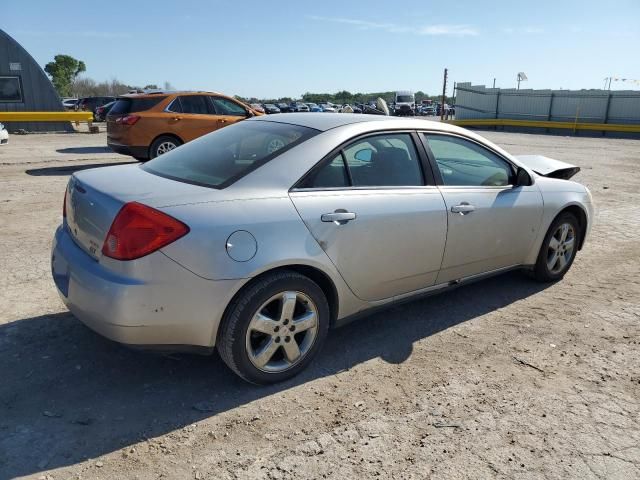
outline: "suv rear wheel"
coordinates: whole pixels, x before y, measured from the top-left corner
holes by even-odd
[[[166,135],[164,135],[157,138],[152,144],[150,148],[150,158],[154,158],[170,151],[182,145],[181,141],[175,137]]]

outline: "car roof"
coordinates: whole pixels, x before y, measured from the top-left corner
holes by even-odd
[[[457,128],[448,124],[422,119],[405,118],[381,115],[338,113],[314,112],[308,113],[283,113],[276,116],[265,117],[267,116],[254,117],[248,121],[268,121],[282,123],[292,124],[324,131],[351,124],[367,122],[397,122],[393,127],[413,129],[427,128],[432,130],[453,131]]]

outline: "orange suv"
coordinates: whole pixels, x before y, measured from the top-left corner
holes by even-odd
[[[244,119],[263,114],[233,98],[215,92],[152,92],[154,93],[132,94],[120,96],[107,115],[107,142],[109,147],[117,153],[131,156],[141,161],[153,158],[194,139],[218,129]]]

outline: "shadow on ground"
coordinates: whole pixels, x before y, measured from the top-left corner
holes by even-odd
[[[64,176],[73,174],[74,172],[88,169],[119,165],[130,164],[139,162],[109,162],[105,163],[101,163],[78,165],[39,168],[26,170],[25,173],[31,176]]]
[[[448,328],[463,323],[541,291],[546,287],[514,272],[455,290],[441,295],[405,304],[370,316],[331,332],[324,349],[308,369],[295,379],[275,386],[259,387],[247,384],[233,375],[216,355],[209,357],[182,355],[163,356],[130,350],[94,334],[68,313],[28,318],[0,326],[0,473],[0,477],[11,478],[69,465],[108,453],[147,438],[164,434],[247,403],[338,372],[377,357],[391,363],[402,363],[410,356],[414,343]],[[211,405],[211,411],[201,412],[194,409],[194,405],[204,401]]]
[[[107,146],[88,146],[84,147],[70,147],[58,149],[55,151],[59,153],[70,154],[90,154],[109,153],[114,154],[113,150]]]

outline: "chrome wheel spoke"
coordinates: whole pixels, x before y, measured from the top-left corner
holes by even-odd
[[[313,312],[309,312],[294,321],[293,324],[296,333],[302,332],[308,330],[317,326],[317,315]]]
[[[560,240],[560,242],[564,242],[566,240],[568,232],[569,232],[569,225],[567,224],[563,224],[560,228],[561,235]]]
[[[282,297],[282,306],[280,316],[280,321],[291,321],[293,317],[295,308],[297,301],[297,294],[294,292],[285,292]]]
[[[278,325],[277,322],[272,319],[261,313],[257,313],[253,318],[250,324],[250,329],[268,335],[272,335]]]
[[[268,338],[270,339],[265,343],[263,347],[258,350],[253,357],[253,361],[256,365],[260,367],[264,367],[271,359],[277,350],[281,346],[272,339],[273,338]]]
[[[560,245],[560,241],[554,236],[552,236],[549,243],[549,248],[550,248],[556,252]]]
[[[290,336],[291,340],[282,344],[287,360],[292,363],[296,361],[300,357],[301,353],[298,345],[293,337]]]
[[[550,271],[553,271],[556,264],[558,260],[559,255],[557,251],[553,253],[553,255],[547,261],[547,266]]]
[[[574,238],[570,238],[566,240],[563,245],[568,252],[574,248],[575,240]]]
[[[565,254],[560,254],[558,257],[558,271],[562,270],[566,265],[567,264],[567,260],[565,256]]]

